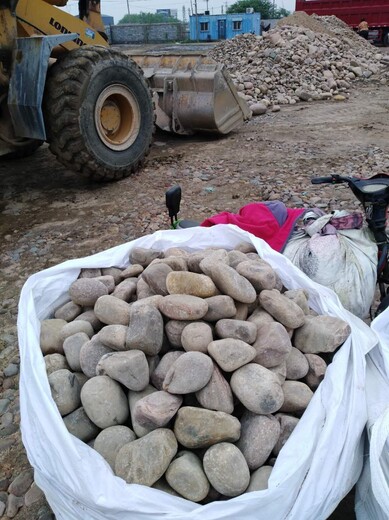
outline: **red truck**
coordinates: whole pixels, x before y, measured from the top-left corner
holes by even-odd
[[[335,15],[346,23],[356,31],[362,18],[368,22],[369,28],[369,40],[389,46],[389,0],[296,0],[296,11],[304,11],[308,14],[327,15]]]

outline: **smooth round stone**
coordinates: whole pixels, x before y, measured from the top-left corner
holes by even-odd
[[[96,375],[107,375],[127,388],[134,391],[142,391],[149,383],[149,365],[145,354],[139,350],[121,352],[111,352],[102,356],[99,361],[96,367]]]
[[[93,309],[88,309],[90,310],[85,311],[75,318],[75,322],[76,321],[80,320],[87,321],[91,324],[94,331],[96,332],[98,331],[103,327],[103,323],[97,318]]]
[[[103,323],[109,325],[117,324],[124,325],[128,325],[130,320],[130,305],[126,302],[115,297],[111,295],[100,296],[96,302],[94,307],[94,311],[98,319]]]
[[[62,416],[67,415],[80,406],[80,386],[76,377],[68,369],[61,369],[52,373],[48,377],[52,397],[59,411]]]
[[[268,368],[268,370],[274,373],[278,378],[281,385],[285,382],[286,376],[286,369],[287,371],[286,365],[286,361],[285,361],[280,364],[273,367]]]
[[[150,265],[146,268],[142,274],[142,277],[146,282],[154,293],[160,295],[165,296],[169,294],[167,287],[167,276],[174,271],[166,264],[160,263]]]
[[[299,350],[294,347],[292,347],[291,351],[286,359],[286,367],[287,369],[286,378],[290,380],[298,380],[303,378],[307,375],[309,368],[309,364],[307,359],[303,353]]]
[[[163,263],[167,265],[174,271],[187,271],[188,269],[187,263],[185,258],[180,256],[174,257],[176,256],[169,256],[171,257],[160,259],[155,259],[152,264],[159,263]]]
[[[209,343],[213,341],[213,334],[212,327],[208,323],[202,322],[193,322],[186,325],[182,332],[181,337],[181,341],[183,348],[187,351],[196,351],[204,353],[208,353],[208,347]]]
[[[228,255],[227,251],[222,249],[217,250],[209,249],[199,251],[189,254],[187,258],[188,267],[189,271],[198,273],[203,274],[200,264],[203,259],[207,257],[213,256],[214,261],[219,261],[228,264]]]
[[[253,345],[256,351],[255,362],[267,368],[275,367],[286,361],[292,349],[291,341],[288,333],[282,324],[273,321],[265,324],[258,330],[257,338]]]
[[[169,294],[184,294],[196,296],[202,298],[212,297],[218,294],[218,290],[211,278],[203,274],[189,272],[187,271],[171,271],[166,278],[166,286]]]
[[[119,383],[106,376],[97,376],[88,380],[81,389],[81,401],[86,413],[93,423],[102,429],[112,426],[125,423],[129,415],[129,410],[127,398]]]
[[[211,378],[205,387],[196,392],[196,398],[202,407],[211,410],[224,412],[228,414],[232,414],[234,407],[234,402],[232,392],[228,382],[227,382],[217,365],[214,362],[214,369]]]
[[[255,308],[257,309],[254,309],[247,319],[248,322],[252,322],[256,325],[258,330],[264,325],[270,323],[274,322],[274,318],[267,312],[263,309],[259,307]]]
[[[273,467],[271,466],[262,466],[256,470],[251,474],[250,481],[248,488],[246,489],[246,493],[251,492],[264,490],[268,488],[268,483]]]
[[[115,284],[119,284],[122,278],[121,273],[122,275],[122,269],[117,267],[108,267],[106,268],[102,268],[101,272],[102,276],[107,276],[105,275],[111,276],[114,278]]]
[[[95,278],[102,275],[102,272],[100,268],[84,268],[80,270],[79,278]]]
[[[230,296],[224,295],[217,295],[212,297],[204,299],[208,305],[208,310],[203,319],[210,322],[217,321],[221,319],[227,318],[231,318],[235,316],[237,311],[235,302]]]
[[[249,280],[257,292],[259,292],[265,289],[270,290],[275,288],[276,284],[276,275],[272,267],[268,263],[264,261],[247,260],[240,263],[236,268],[237,272]]]
[[[61,332],[62,340],[65,341],[69,337],[80,332],[84,332],[90,339],[94,335],[94,331],[92,325],[87,321],[81,320],[77,320],[66,324],[63,328]]]
[[[233,319],[242,321],[246,321],[248,317],[249,313],[250,306],[254,304],[248,304],[239,302],[235,302],[236,312],[236,313],[233,317]]]
[[[44,359],[46,367],[46,372],[48,375],[58,370],[63,369],[68,369],[70,368],[66,360],[65,356],[61,355],[63,354],[53,353],[55,354],[49,354],[45,356],[44,355]]]
[[[82,372],[74,372],[74,374],[78,381],[80,385],[80,390],[84,385],[90,378],[87,376]]]
[[[252,253],[256,253],[257,252],[255,246],[250,242],[243,241],[241,242],[235,246],[234,250],[242,252],[246,254]]]
[[[146,355],[156,355],[161,349],[163,342],[164,323],[161,313],[152,305],[144,305],[140,306],[131,306],[130,311],[130,321],[126,338],[126,349],[135,349],[143,351]]]
[[[275,418],[280,422],[280,435],[273,449],[274,456],[278,456],[282,448],[285,444],[299,421],[299,419],[293,416],[282,413],[276,413]]]
[[[123,446],[135,440],[136,440],[136,435],[129,427],[122,425],[118,425],[109,427],[100,432],[97,436],[94,443],[94,448],[108,463],[111,467],[114,472],[115,470],[115,462],[117,454]]]
[[[138,301],[142,299],[147,298],[151,296],[155,296],[155,294],[144,279],[142,277],[138,278],[136,294],[137,298],[137,302]]]
[[[95,278],[83,278],[75,280],[70,286],[69,289],[69,295],[73,302],[81,306],[86,307],[93,307],[99,297],[103,296],[108,294],[108,290],[105,284]]]
[[[251,471],[257,469],[264,464],[270,455],[279,438],[281,429],[279,421],[271,415],[260,415],[245,411],[241,419],[241,435],[239,440],[236,444],[243,454]]]
[[[136,293],[137,287],[137,279],[126,279],[120,283],[113,289],[112,296],[117,298],[126,302],[130,301]]]
[[[163,257],[163,252],[151,249],[139,247],[134,247],[131,251],[129,255],[129,260],[131,264],[138,264],[143,267],[147,267],[154,259]]]
[[[155,369],[151,374],[151,382],[156,389],[162,390],[163,381],[165,380],[166,375],[170,368],[173,364],[180,356],[185,353],[182,351],[170,351],[163,356]]]
[[[62,319],[66,321],[67,322],[69,322],[75,319],[78,315],[82,313],[82,308],[81,306],[74,303],[74,302],[70,301],[62,306],[56,310],[54,316],[58,319]]]
[[[200,352],[186,352],[175,361],[167,373],[162,388],[166,391],[175,394],[186,394],[198,391],[208,383],[212,375],[213,369],[213,364],[210,357]]]
[[[88,442],[95,438],[99,434],[100,430],[89,418],[85,412],[84,408],[80,407],[64,417],[63,418],[64,423],[69,433],[73,435],[83,441]]]
[[[257,295],[255,290],[251,283],[246,278],[242,276],[234,269],[228,265],[213,258],[209,257],[200,262],[200,267],[204,273],[212,279],[218,289],[224,294],[231,296],[233,299],[243,303],[251,303],[255,301]]]
[[[227,338],[232,338],[237,339],[249,344],[253,344],[255,342],[257,335],[257,326],[253,323],[241,320],[235,319],[220,319],[216,324],[215,329],[217,336],[222,339]]]
[[[274,319],[282,324],[287,328],[296,329],[302,326],[305,322],[304,313],[300,307],[292,300],[284,296],[276,289],[271,290],[264,290],[259,293],[259,300],[261,305]]]
[[[208,305],[205,300],[195,296],[175,294],[176,295],[169,295],[164,297],[159,306],[160,311],[167,317],[173,320],[190,321],[198,320],[203,318],[207,312],[208,308]]]
[[[154,429],[163,427],[167,425],[177,412],[184,399],[180,396],[170,394],[164,391],[157,391],[137,401],[134,407],[133,414],[135,420],[142,426],[149,429]]]
[[[295,381],[285,381],[282,387],[285,398],[283,403],[279,410],[286,413],[297,413],[299,414],[304,412],[313,396],[313,392],[307,385],[301,382]]]
[[[233,416],[223,412],[215,411],[189,406],[185,406],[178,410],[174,426],[174,432],[179,443],[188,448],[205,448],[217,443],[224,441],[236,442],[239,439],[241,431],[241,426],[239,420]]]
[[[186,326],[193,322],[189,321],[173,320],[169,320],[165,325],[165,333],[169,342],[172,347],[177,348],[183,348],[181,338],[182,336],[182,332]]]
[[[166,472],[165,477],[170,486],[183,497],[194,502],[199,502],[205,498],[208,494],[210,487],[208,480],[203,469],[201,459],[193,453],[188,451],[180,451],[171,463]]]
[[[176,247],[170,247],[164,251],[164,257],[167,258],[172,257],[170,256],[176,257],[174,256],[181,257],[186,257],[190,254],[184,248]]]
[[[128,483],[140,484],[147,486],[152,486],[166,471],[177,452],[177,441],[172,431],[164,428],[160,428],[149,433],[141,438],[124,445],[119,451],[116,458],[115,467],[115,471],[116,475],[122,478]]]
[[[309,295],[307,291],[302,289],[296,289],[294,290],[289,290],[284,292],[283,294],[288,298],[294,301],[303,311],[306,316],[310,313],[310,310],[308,302]]]
[[[132,428],[138,437],[142,437],[154,429],[141,426],[137,421],[134,412],[137,401],[157,391],[158,390],[151,385],[148,385],[145,389],[139,392],[130,391],[128,395],[128,400],[130,411]]]
[[[93,339],[83,344],[80,350],[80,366],[83,373],[90,378],[96,376],[96,370],[98,363],[102,357],[106,354],[113,352],[112,350],[101,343],[97,338],[93,338]]]
[[[55,353],[63,354],[63,342],[61,334],[62,329],[68,323],[63,319],[58,319],[55,318],[51,319],[41,320],[40,341],[40,345],[43,355]]]
[[[115,288],[115,280],[113,276],[111,275],[102,275],[98,277],[95,279],[101,282],[107,287],[108,291],[109,294],[113,292]]]
[[[320,356],[313,354],[304,354],[307,360],[309,365],[309,369],[307,374],[305,377],[303,382],[307,384],[312,391],[316,390],[321,382],[324,378],[327,369],[327,365],[325,361]]]
[[[125,279],[133,277],[137,277],[143,272],[144,268],[139,264],[135,264],[129,266],[121,272],[121,277]]]
[[[242,252],[237,250],[233,250],[228,252],[228,261],[229,265],[235,269],[239,263],[247,261],[248,259],[245,253]]]
[[[321,316],[310,316],[299,330],[295,331],[294,338],[294,346],[304,353],[315,354],[329,352],[333,352],[344,343],[351,333],[351,329],[348,323],[337,317],[319,315]]]
[[[126,339],[128,327],[124,325],[107,325],[99,331],[97,338],[100,342],[111,349],[118,351],[122,351],[126,350]]]
[[[153,488],[164,492],[169,494],[173,496],[180,497],[182,498],[180,494],[175,491],[166,481],[165,477],[163,476],[156,482],[151,486]]]
[[[67,362],[72,370],[77,372],[81,372],[80,355],[81,349],[83,345],[87,343],[90,339],[88,335],[84,332],[78,332],[66,338],[63,344],[63,347]]]
[[[209,481],[214,488],[223,495],[229,497],[234,497],[243,493],[249,485],[250,479],[250,472],[245,459],[242,453],[235,445],[226,442],[222,442],[210,447],[206,452],[203,459],[203,465],[205,473]]]
[[[208,346],[209,355],[214,359],[221,369],[227,372],[231,372],[251,362],[256,357],[256,351],[254,347],[238,339],[219,339],[211,342]]]
[[[281,407],[284,401],[284,394],[277,376],[264,367],[254,363],[250,363],[235,371],[232,375],[230,382],[231,389],[236,396],[247,409],[255,413],[267,415],[278,411]]]

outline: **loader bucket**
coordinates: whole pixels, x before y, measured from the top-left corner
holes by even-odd
[[[143,69],[145,76],[149,81],[155,97],[159,96],[156,102],[156,124],[162,129],[179,134],[190,135],[201,131],[222,134],[227,134],[240,126],[251,117],[251,112],[244,100],[239,97],[235,87],[224,66],[207,57],[196,55],[131,55],[132,59]]]

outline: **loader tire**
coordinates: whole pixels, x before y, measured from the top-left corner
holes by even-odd
[[[50,149],[61,163],[70,169],[85,174],[95,181],[112,181],[126,177],[135,172],[143,163],[150,149],[154,130],[154,110],[151,91],[143,75],[142,69],[132,60],[123,54],[112,49],[98,46],[86,46],[69,52],[59,59],[49,70],[44,97],[44,113],[47,136]]]

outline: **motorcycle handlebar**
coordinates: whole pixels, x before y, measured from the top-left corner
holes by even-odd
[[[314,177],[311,179],[311,183],[314,184],[338,184],[342,182],[346,182],[349,180],[339,175],[332,175],[329,177]]]

